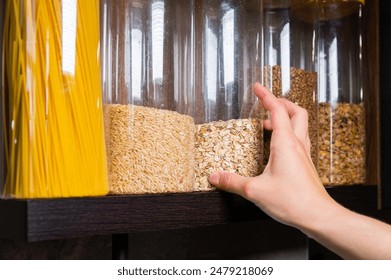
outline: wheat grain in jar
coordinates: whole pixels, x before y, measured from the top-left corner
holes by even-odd
[[[366,184],[366,169],[365,162],[366,152],[365,111],[363,79],[363,60],[362,49],[363,41],[362,30],[363,12],[365,1],[361,0],[341,1],[343,0],[331,1],[326,0],[316,6],[319,16],[318,27],[319,37],[316,55],[319,75],[319,152],[319,174],[323,184],[331,186]]]
[[[308,123],[309,137],[311,141],[311,158],[316,167],[318,164],[318,114],[317,75],[316,64],[314,54],[316,49],[317,39],[317,14],[309,12],[310,3],[316,1],[298,0],[294,1],[280,0],[266,0],[262,2],[262,50],[262,82],[275,96],[285,98],[306,109],[309,117]],[[271,132],[264,131],[265,164],[267,162],[270,151]]]
[[[154,0],[143,1],[139,0],[103,0],[102,4],[104,13],[101,32],[103,65],[103,80],[107,150],[110,182],[110,193],[115,194],[133,194],[179,192],[193,191],[194,171],[194,68],[194,1]]]

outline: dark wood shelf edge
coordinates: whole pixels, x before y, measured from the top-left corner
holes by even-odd
[[[238,196],[218,191],[174,194],[93,197],[56,199],[0,200],[0,238],[29,241],[37,241],[78,237],[91,235],[112,234],[200,227],[222,224],[268,219],[270,218],[253,204]],[[376,186],[360,186],[330,187],[326,190],[340,203],[353,210],[364,213],[377,211],[378,192]]]

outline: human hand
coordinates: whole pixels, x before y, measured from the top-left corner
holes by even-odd
[[[326,191],[319,178],[311,159],[310,150],[310,142],[308,134],[308,114],[306,110],[285,99],[277,98],[264,87],[257,83],[253,86],[255,94],[260,100],[266,110],[270,112],[271,120],[264,120],[264,127],[272,131],[269,161],[262,174],[256,177],[245,177],[232,173],[221,171],[211,174],[209,178],[210,183],[223,190],[238,194],[251,201],[273,218],[283,223],[305,230],[308,224],[316,220],[323,211],[331,211],[336,204]]]
[[[264,121],[264,128],[272,130],[272,134],[269,161],[263,173],[256,177],[245,177],[232,173],[220,171],[211,174],[209,178],[210,183],[224,190],[238,194],[251,201],[276,220],[295,227],[342,257],[353,259],[391,259],[391,226],[371,218],[351,211],[335,202],[328,194],[322,184],[311,160],[308,130],[308,115],[306,111],[293,103],[286,100],[277,98],[257,82],[254,86],[254,92],[261,101],[266,110],[270,111],[271,119]]]

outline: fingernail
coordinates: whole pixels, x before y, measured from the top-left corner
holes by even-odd
[[[220,177],[220,173],[218,172],[214,172],[216,173],[212,173],[209,177],[209,182],[213,185],[217,185],[219,182]]]

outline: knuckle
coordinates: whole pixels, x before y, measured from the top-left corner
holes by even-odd
[[[270,112],[270,118],[272,119],[279,115],[286,110],[284,106],[284,104],[279,104],[275,106]]]
[[[249,198],[253,197],[254,183],[251,181],[253,180],[250,180],[246,181],[243,185],[243,187],[242,192],[243,190],[243,195],[245,198]]]
[[[225,173],[221,175],[220,178],[219,184],[227,187],[228,188],[230,187],[230,183],[232,178],[232,174],[230,173]]]
[[[298,111],[299,113],[302,117],[304,119],[308,120],[309,116],[308,112],[305,108],[299,107]]]
[[[276,110],[285,110],[286,108],[286,106],[284,102],[287,100],[284,98],[278,98],[278,101],[280,102],[276,102],[275,107]]]

